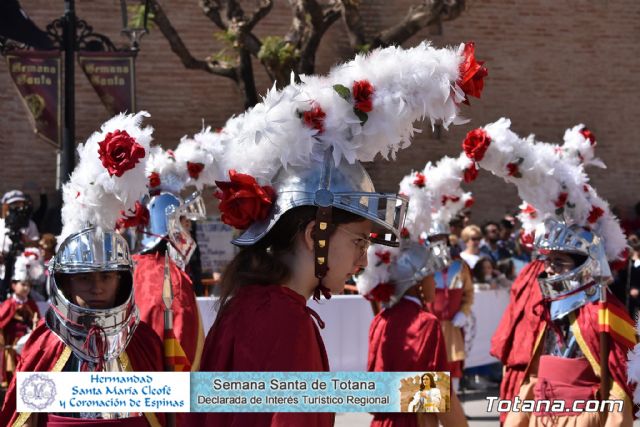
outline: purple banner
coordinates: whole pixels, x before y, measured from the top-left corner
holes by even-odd
[[[61,55],[59,51],[16,51],[6,54],[10,74],[29,112],[36,134],[59,149],[62,139],[62,70]]]
[[[83,71],[111,116],[123,112],[135,112],[135,70],[134,66],[135,52],[78,52],[78,61]]]

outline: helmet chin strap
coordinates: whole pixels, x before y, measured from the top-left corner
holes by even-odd
[[[313,299],[317,301],[321,300],[321,294],[327,299],[331,299],[331,292],[323,283],[323,279],[326,275],[329,269],[328,262],[329,238],[333,227],[331,222],[332,218],[332,206],[319,206],[316,216],[316,221],[314,227],[314,253],[315,277],[318,278],[318,284],[313,293]]]

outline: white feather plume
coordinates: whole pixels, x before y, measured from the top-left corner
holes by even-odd
[[[210,126],[195,134],[193,138],[183,137],[175,151],[175,159],[177,164],[187,172],[187,180],[186,185],[195,185],[198,190],[202,190],[205,185],[215,186],[214,182],[219,173],[214,170],[216,166],[215,161],[215,151],[220,149],[218,143],[220,139],[219,133],[212,132]],[[202,166],[201,172],[196,176],[191,176],[188,172],[188,163],[198,164]]]
[[[119,114],[103,124],[100,130],[91,135],[85,143],[78,146],[79,161],[68,182],[63,188],[63,202],[62,215],[63,229],[59,241],[63,241],[69,235],[91,226],[104,230],[113,230],[122,210],[127,211],[133,210],[136,201],[140,200],[147,192],[147,180],[145,174],[146,163],[149,154],[153,128],[140,126],[144,117],[150,117],[147,112],[142,111],[136,114]],[[120,177],[110,175],[100,160],[98,152],[100,144],[108,134],[117,130],[125,131],[145,149],[145,156],[138,161],[134,168],[127,171]]]
[[[360,294],[367,297],[377,285],[385,283],[389,283],[390,277],[390,269],[391,265],[400,252],[401,249],[374,244],[368,248],[367,257],[368,265],[358,276],[354,277],[357,289]],[[375,254],[385,252],[390,252],[390,263],[382,263],[379,256]]]
[[[19,281],[40,282],[44,275],[45,270],[43,261],[39,254],[34,251],[27,249],[15,259],[13,276],[12,280]]]
[[[280,167],[308,165],[312,160],[320,160],[327,149],[332,148],[335,162],[371,161],[379,154],[386,158],[393,158],[398,150],[408,146],[415,131],[414,122],[427,118],[432,123],[442,122],[444,126],[465,122],[459,117],[459,105],[465,97],[457,84],[460,66],[464,59],[463,45],[457,48],[437,49],[424,42],[416,47],[408,49],[393,47],[376,50],[366,55],[359,55],[350,62],[334,67],[327,76],[300,76],[301,83],[292,83],[281,90],[271,88],[259,104],[242,114],[229,120],[221,133],[219,143],[224,154],[219,161],[218,179],[228,180],[227,171],[231,169],[254,176],[261,184],[269,183]],[[348,94],[341,96],[334,87],[341,86],[351,92],[355,82],[367,81],[373,86],[372,107],[365,123],[355,114],[353,98]],[[318,119],[318,127],[305,121],[304,114],[309,112],[318,107],[324,115]]]
[[[522,200],[535,207],[536,212],[535,216],[521,214],[520,218],[527,233],[533,233],[546,218],[558,216],[568,222],[591,228],[604,239],[607,258],[612,261],[618,259],[625,246],[625,238],[617,219],[610,210],[608,205],[588,183],[588,178],[584,171],[584,165],[558,154],[557,148],[550,144],[536,143],[532,137],[523,139],[510,130],[510,120],[503,118],[482,128],[491,140],[483,159],[478,162],[479,166],[515,185]],[[603,213],[595,222],[589,220],[596,209],[602,209]]]

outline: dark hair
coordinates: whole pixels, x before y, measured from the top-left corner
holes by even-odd
[[[317,206],[301,206],[289,210],[281,217],[270,231],[258,242],[253,245],[241,248],[234,258],[227,266],[222,275],[220,285],[220,313],[229,299],[242,287],[249,285],[271,285],[282,284],[288,280],[291,273],[288,266],[281,260],[281,256],[293,250],[296,235],[305,229],[309,223],[316,218]],[[332,234],[336,225],[364,221],[363,217],[343,210],[334,208],[332,212]]]
[[[477,261],[472,270],[472,275],[476,283],[485,283],[486,280],[484,276],[483,267],[484,262],[489,262],[495,270],[496,267],[495,264],[491,258],[487,257],[480,257]]]
[[[512,258],[506,258],[498,261],[497,264],[497,269],[503,274],[504,274],[506,278],[510,280],[514,280],[515,278],[514,264]]]
[[[485,223],[484,223],[482,227],[482,232],[485,236],[487,227],[491,226],[492,225],[499,229],[499,224],[493,221],[489,221]]]
[[[500,221],[499,228],[502,229],[506,229],[510,230],[514,229],[514,225],[513,222],[505,218]]]
[[[433,374],[429,373],[426,373],[422,375],[420,381],[420,390],[422,391],[425,389],[424,378],[426,375],[430,380],[430,389],[435,388],[436,388],[435,380],[434,379]]]

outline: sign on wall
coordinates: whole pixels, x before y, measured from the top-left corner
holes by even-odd
[[[213,273],[214,272],[222,272],[226,266],[232,259],[236,252],[236,247],[230,243],[233,237],[233,228],[225,224],[221,221],[219,216],[214,217],[208,217],[206,221],[201,221],[197,222],[196,231],[196,235],[201,255],[201,261],[203,272]]]

